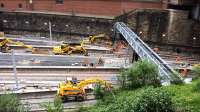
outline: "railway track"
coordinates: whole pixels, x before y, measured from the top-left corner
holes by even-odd
[[[52,104],[53,106],[54,97],[55,95],[50,96],[52,97],[43,97],[37,98],[25,99],[21,99],[22,104],[31,112],[38,112],[45,111],[45,109],[41,107],[41,104],[48,103]],[[89,96],[88,95],[86,100],[81,102],[73,101],[73,100],[63,103],[64,110],[76,110],[80,108],[81,107],[94,105],[96,103],[96,99],[95,101],[94,96],[90,96],[92,95]]]
[[[55,99],[56,92],[50,91],[52,92],[40,92],[36,93],[38,92],[33,93],[19,94],[18,95],[20,99],[22,104],[29,110],[27,111],[34,112],[41,112],[46,110],[40,106],[42,105],[40,104],[49,103],[52,105],[53,105],[54,97]],[[73,111],[77,110],[81,107],[94,105],[96,102],[96,101],[93,94],[91,94],[91,93],[87,95],[87,99],[85,101],[79,102],[72,100],[71,100],[67,102],[63,103],[64,110],[67,111]]]
[[[78,55],[72,54],[74,55],[54,55],[36,54],[18,53],[15,54],[16,65],[19,66],[79,66],[89,63],[87,64],[91,64],[98,65],[99,59],[101,56],[101,59],[106,60],[110,59],[115,60],[125,60],[125,57],[121,58],[118,58],[118,55],[114,54],[98,53],[90,53],[89,52],[90,56],[83,56],[76,54]],[[12,61],[12,57],[10,53],[0,53],[0,65],[3,66],[11,66],[13,62]],[[126,59],[128,59],[127,57],[126,55]]]
[[[82,107],[87,107],[95,104],[96,102],[96,100],[86,100],[88,101],[78,102],[71,102],[65,103],[63,104],[64,108],[64,111],[67,112],[65,111],[70,112],[68,111],[73,112],[80,110],[78,109]],[[39,108],[37,103],[36,105],[30,105],[33,107],[28,111],[33,112],[45,112],[45,109],[40,107]]]
[[[65,81],[66,79],[66,77],[77,77],[78,80],[80,80],[96,78],[104,80],[110,83],[115,86],[116,84],[117,86],[117,76],[120,72],[120,68],[116,67],[107,68],[103,67],[90,68],[86,67],[51,67],[53,66],[45,67],[44,66],[38,67],[33,67],[27,66],[29,67],[17,67],[17,77],[19,84],[20,87],[23,88],[33,87],[37,89],[39,88],[51,90],[56,87],[60,81]],[[11,90],[15,85],[15,79],[13,74],[12,67],[1,67],[0,70],[0,82],[1,86],[0,90],[6,90],[4,89]]]

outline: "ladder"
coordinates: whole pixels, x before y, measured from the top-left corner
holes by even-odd
[[[142,59],[146,59],[151,62],[158,66],[159,75],[161,79],[161,83],[169,83],[169,85],[171,81],[180,80],[182,80],[182,78],[178,73],[174,73],[176,72],[157,54],[145,43],[128,27],[122,22],[116,22],[114,26],[115,37],[119,32],[124,38],[125,38],[128,43],[132,48],[139,56]]]

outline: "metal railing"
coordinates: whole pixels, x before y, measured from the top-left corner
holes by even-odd
[[[126,40],[132,48],[138,54],[141,59],[148,59],[146,60],[150,61],[158,66],[159,74],[163,82],[169,82],[175,80],[182,80],[182,78],[179,74],[175,74],[175,71],[161,58],[145,43],[128,27],[122,22],[118,22],[114,24],[115,33],[119,32]]]

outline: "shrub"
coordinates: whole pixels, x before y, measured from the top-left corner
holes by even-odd
[[[196,92],[200,92],[200,80],[198,80],[196,84],[193,86],[193,90]]]
[[[98,102],[93,108],[88,109],[89,111],[90,112],[174,112],[173,103],[172,104],[171,94],[167,91],[161,88],[155,88],[152,87],[148,88],[144,88],[138,89],[134,91],[124,91],[119,93],[116,98],[112,99],[111,100],[109,103],[105,103],[105,101]],[[106,98],[105,100],[107,100]],[[106,97],[107,99],[107,96]]]
[[[63,101],[59,98],[61,97],[56,96],[54,99],[53,106],[52,103],[49,102],[40,104],[40,105],[43,109],[44,107],[46,111],[49,112],[63,112],[64,110],[62,102]]]
[[[20,100],[14,95],[12,94],[7,94],[3,95],[0,95],[0,112],[25,112],[26,111],[25,107],[21,104]]]
[[[134,105],[133,106],[133,111],[136,112],[174,112],[173,104],[172,101],[171,96],[167,91],[160,88],[155,88],[157,89],[151,88],[147,88],[149,89],[144,90],[144,92],[139,95]]]
[[[118,79],[120,83],[122,88],[127,89],[137,88],[140,87],[150,85],[156,86],[154,87],[160,86],[160,82],[158,74],[158,69],[156,65],[155,67],[155,65],[151,63],[146,60],[140,60],[136,62],[127,70],[122,71],[122,72],[118,78]]]

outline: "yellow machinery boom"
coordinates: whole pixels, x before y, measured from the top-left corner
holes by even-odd
[[[99,34],[97,35],[89,36],[88,39],[91,43],[93,43],[97,40],[95,39],[104,38],[105,38],[105,34]]]
[[[104,44],[105,45],[112,46],[112,42],[110,41],[108,36],[105,34],[97,34],[99,35],[94,35],[90,36],[86,39],[83,40],[86,41],[85,44],[86,42],[89,43],[93,44],[96,43],[102,43],[100,45]],[[97,39],[104,40],[104,41],[97,41]],[[105,40],[106,40],[107,41],[105,41]]]
[[[65,82],[61,82],[58,87],[57,93],[58,97],[59,95],[63,101],[67,101],[69,97],[75,97],[75,100],[84,101],[82,100],[86,99],[86,93],[84,87],[90,84],[99,84],[104,86],[104,88],[109,89],[111,88],[111,84],[110,84],[103,80],[97,79],[88,79],[86,80],[80,81],[79,83],[76,81],[68,80]]]
[[[12,41],[11,39],[5,38],[1,38],[0,41],[0,51],[3,52],[8,52],[10,48],[9,47],[7,44],[12,44],[17,45],[31,49],[33,53],[33,49],[34,50],[32,46],[28,45],[26,45],[22,42],[17,41],[17,42]]]

